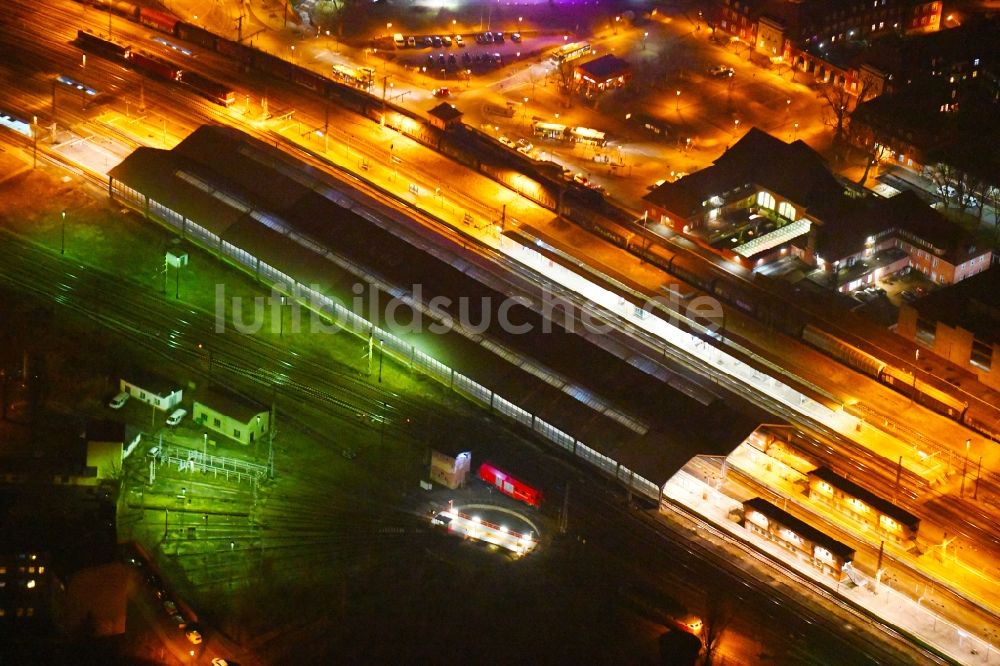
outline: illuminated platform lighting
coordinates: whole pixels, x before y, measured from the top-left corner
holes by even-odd
[[[439,526],[446,526],[449,532],[457,535],[503,548],[520,556],[526,555],[535,549],[537,543],[530,534],[523,534],[512,531],[505,526],[498,525],[484,520],[479,516],[470,516],[455,510],[447,510],[437,513],[431,520],[431,524]]]

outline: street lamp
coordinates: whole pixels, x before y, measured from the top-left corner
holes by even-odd
[[[643,37],[642,45],[642,49],[645,50],[646,48],[646,41],[648,37],[649,32],[644,32]]]
[[[379,338],[379,367],[378,382],[381,383],[382,381],[383,355],[383,350],[384,340]]]
[[[681,94],[681,90],[676,90],[676,97],[675,112],[676,110],[679,114],[679,98]]]
[[[64,209],[61,213],[61,247],[60,254],[64,256],[65,250],[65,228],[66,212]]]
[[[962,477],[960,491],[960,497],[964,497],[964,492],[965,482],[968,464],[969,454],[971,439],[966,439],[965,454],[963,465]]]

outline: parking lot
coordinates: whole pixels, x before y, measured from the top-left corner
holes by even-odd
[[[556,36],[542,37],[538,36],[524,37],[515,32],[492,31],[488,32],[454,35],[397,35],[394,43],[395,59],[399,64],[429,72],[450,74],[456,72],[469,73],[482,73],[525,59],[543,49],[549,48],[559,42]],[[403,43],[400,47],[400,37]]]

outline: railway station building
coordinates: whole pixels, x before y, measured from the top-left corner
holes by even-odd
[[[989,267],[993,251],[908,191],[887,199],[873,194],[834,176],[821,156],[800,140],[788,143],[753,127],[710,166],[672,182],[665,182],[644,197],[650,217],[679,232],[691,235],[726,256],[754,269],[789,257],[799,260],[819,285],[847,293],[905,269],[916,269],[938,284],[954,284]]]
[[[170,151],[141,147],[110,171],[109,195],[114,199],[251,276],[263,289],[274,288],[307,311],[303,316],[328,334],[355,335],[366,341],[375,340],[387,360],[427,376],[560,449],[569,456],[585,460],[638,495],[658,503],[665,482],[697,453],[717,453],[721,441],[736,445],[760,423],[763,415],[745,404],[711,393],[714,385],[700,386],[660,356],[645,357],[631,350],[626,333],[613,329],[599,334],[570,329],[573,302],[552,310],[552,320],[521,302],[508,303],[509,283],[495,283],[490,271],[469,269],[479,258],[454,241],[415,229],[406,213],[231,127],[202,126]],[[426,306],[436,296],[448,303],[440,313]],[[500,325],[501,312],[516,329]],[[535,282],[525,280],[525,288],[537,289]]]
[[[745,526],[748,531],[780,545],[801,559],[809,563],[838,580],[842,578],[844,566],[852,561],[855,554],[855,550],[762,498],[758,497],[743,502]]]
[[[826,505],[842,513],[897,542],[904,544],[915,540],[919,527],[920,519],[916,516],[857,484],[835,473],[827,467],[820,467],[808,473],[809,495],[813,500]]]

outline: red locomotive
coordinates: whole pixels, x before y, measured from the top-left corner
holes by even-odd
[[[496,488],[501,492],[515,499],[526,503],[531,506],[539,507],[543,500],[543,493],[511,476],[507,473],[488,462],[484,462],[479,468],[478,475],[486,483]]]

